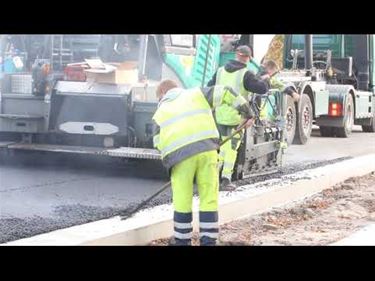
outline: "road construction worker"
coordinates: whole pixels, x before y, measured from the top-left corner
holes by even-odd
[[[271,89],[275,89],[292,97],[294,101],[298,101],[299,95],[292,84],[287,85],[277,79],[275,75],[279,72],[279,68],[276,62],[272,60],[263,60],[262,64],[260,68],[261,68],[257,74],[262,80],[266,80],[269,84]],[[260,111],[260,120],[268,120],[268,113],[269,107],[265,104],[265,100],[259,102],[261,110]]]
[[[159,102],[158,108],[153,117],[155,124],[154,145],[161,153],[163,163],[171,177],[173,207],[174,205],[174,235],[175,245],[191,245],[192,231],[192,204],[194,179],[197,185],[200,201],[199,209],[200,233],[200,245],[215,245],[218,237],[218,200],[219,186],[218,163],[218,153],[220,137],[211,111],[224,103],[242,113],[247,118],[251,118],[251,110],[245,99],[228,87],[220,86],[201,88],[195,88],[187,90],[178,87],[174,80],[164,80],[158,86],[156,92]],[[248,122],[249,127],[252,122]]]
[[[206,86],[219,85],[230,86],[248,100],[249,93],[255,93],[263,95],[268,91],[269,87],[268,83],[258,78],[252,71],[248,70],[247,65],[252,57],[251,49],[247,46],[243,45],[238,47],[236,50],[236,60],[230,60],[224,67],[220,67]],[[241,143],[244,131],[238,135],[229,142],[223,145],[220,149],[220,162],[222,166],[221,176],[222,180],[220,187],[221,190],[233,190],[237,187],[231,180],[237,156],[237,152]],[[229,106],[225,104],[215,109],[215,117],[222,140],[223,139],[230,135],[237,127],[241,122],[241,116]],[[264,79],[268,77],[263,77]]]
[[[294,86],[291,84],[286,84],[277,79],[276,74],[280,71],[276,62],[272,60],[264,60],[264,61],[261,66],[261,70],[259,71],[257,75],[261,77],[263,79],[267,80],[269,84],[272,89],[276,89],[283,93],[284,93],[292,97],[292,98],[296,103],[299,99],[299,95],[296,91]],[[264,120],[267,119],[268,111],[268,109],[264,102],[261,104],[260,119]]]
[[[286,94],[291,96],[295,101],[298,101],[299,97],[299,95],[296,91],[294,87],[291,85],[287,85],[280,81],[279,81],[275,75],[280,71],[276,62],[272,60],[265,60],[262,64],[261,69],[258,74],[262,80],[268,80],[269,84],[272,89],[277,89],[282,92]]]

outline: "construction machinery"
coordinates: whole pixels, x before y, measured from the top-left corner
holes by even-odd
[[[351,134],[353,125],[361,125],[364,132],[375,132],[375,97],[373,85],[374,77],[374,35],[327,34],[309,35],[289,35],[275,36],[270,45],[269,53],[265,54],[265,58],[282,59],[283,63],[283,69],[278,75],[278,79],[287,84],[293,84],[300,97],[297,103],[291,97],[287,96],[286,134],[288,143],[305,144],[310,137],[313,123],[319,126],[321,135],[325,137],[347,137]],[[247,35],[239,36],[240,43],[254,46],[256,40],[261,40],[262,35]],[[249,65],[249,69],[255,72],[254,68]],[[223,58],[221,64],[226,63]],[[234,57],[234,50],[231,55]]]
[[[221,45],[219,35],[133,35],[94,35],[88,39],[87,35],[43,35],[35,42],[29,37],[33,35],[2,36],[1,44],[2,56],[9,58],[9,43],[16,39],[22,42],[18,47],[25,55],[23,68],[6,72],[3,68],[0,101],[0,148],[6,152],[22,150],[98,155],[123,159],[147,159],[160,160],[160,153],[152,147],[153,123],[151,119],[157,107],[155,92],[158,81],[168,78],[173,79],[185,88],[204,86],[212,76],[219,65]],[[263,98],[271,109],[267,120],[260,120],[259,115],[260,110],[254,94],[250,102],[257,118],[253,127],[247,130],[240,150],[233,178],[237,179],[275,171],[282,165],[282,157],[284,149],[286,100],[282,93],[272,91]],[[121,83],[80,78],[75,80],[67,77],[66,69],[70,67],[69,63],[100,57],[104,62],[129,63],[136,63],[137,81]],[[18,53],[10,57],[13,61],[21,59]]]

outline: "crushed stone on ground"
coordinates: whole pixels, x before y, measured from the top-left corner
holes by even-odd
[[[36,216],[24,218],[10,217],[0,217],[0,243],[4,243],[60,229],[104,219],[110,218],[118,215],[125,216],[136,207],[136,204],[129,205],[125,208],[114,208],[110,207],[104,208],[89,206],[81,204],[73,204],[75,205],[59,206],[56,207],[54,216],[48,217],[38,217]],[[270,179],[277,178],[304,170],[311,169],[340,162],[353,157],[342,157],[331,160],[310,162],[301,163],[297,165],[288,165],[282,168],[276,173],[262,176],[258,176],[238,181],[236,185],[241,186],[256,183]],[[139,210],[141,210],[159,205],[171,203],[171,197],[169,193],[163,193]]]
[[[290,204],[286,206],[272,209],[271,211],[240,220],[225,224],[220,227],[220,236],[218,245],[323,245],[327,245],[343,239],[366,225],[375,221],[375,172],[362,177],[351,178],[343,182],[310,197],[300,202]],[[168,245],[169,239],[161,239],[149,243],[156,246]],[[198,245],[198,235],[194,232],[193,241],[193,245]]]

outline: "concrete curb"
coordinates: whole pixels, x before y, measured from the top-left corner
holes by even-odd
[[[272,180],[245,186],[238,191],[231,193],[220,193],[220,225],[234,220],[264,212],[274,207],[279,207],[315,194],[336,184],[342,182],[351,177],[363,176],[375,170],[375,154],[371,154],[329,165],[284,176],[280,179]],[[122,221],[117,217],[55,231],[3,244],[4,245],[144,245],[153,240],[171,236],[173,231],[172,210],[172,205],[161,205],[140,212],[130,219]],[[197,212],[195,212],[193,223],[197,230]],[[198,210],[198,201],[195,197],[194,204],[194,210]]]

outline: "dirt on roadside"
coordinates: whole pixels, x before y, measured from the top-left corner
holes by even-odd
[[[367,224],[375,222],[375,172],[365,176],[352,178],[345,181],[308,198],[301,202],[292,204],[281,208],[275,208],[268,212],[222,225],[220,231],[219,245],[327,245],[342,239],[359,229]],[[162,239],[151,242],[150,245],[168,245],[169,239]],[[199,245],[198,234],[194,232],[193,245]]]

